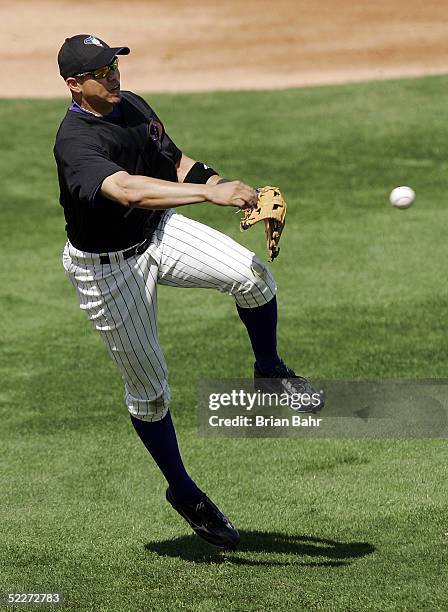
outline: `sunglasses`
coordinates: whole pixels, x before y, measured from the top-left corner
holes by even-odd
[[[92,75],[95,80],[99,80],[107,77],[111,71],[115,71],[118,69],[119,61],[116,57],[109,65],[99,68],[93,71],[75,74],[74,77],[83,77],[88,75]]]

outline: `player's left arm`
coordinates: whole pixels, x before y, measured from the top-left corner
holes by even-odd
[[[199,162],[183,154],[182,155],[176,165],[178,181],[181,182],[193,182],[202,183],[210,185],[215,185],[221,182],[228,182],[229,180],[222,177],[218,173],[201,162]]]

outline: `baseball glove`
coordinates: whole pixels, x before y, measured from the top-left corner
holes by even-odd
[[[253,225],[264,219],[268,255],[271,261],[276,258],[280,250],[279,245],[281,234],[284,228],[287,208],[286,203],[278,187],[266,186],[258,190],[258,201],[256,207],[244,210],[244,216],[241,220],[240,225],[241,231],[247,230]]]

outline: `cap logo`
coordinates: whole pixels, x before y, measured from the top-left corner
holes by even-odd
[[[84,44],[88,45],[92,44],[100,47],[104,47],[103,46],[100,40],[95,37],[91,35],[83,40]]]

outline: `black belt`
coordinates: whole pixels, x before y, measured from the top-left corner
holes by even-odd
[[[139,254],[143,253],[147,248],[151,242],[151,238],[147,238],[146,240],[139,244],[122,251],[120,259],[128,259],[133,256]],[[110,264],[111,262],[109,255],[100,255],[100,264]]]

